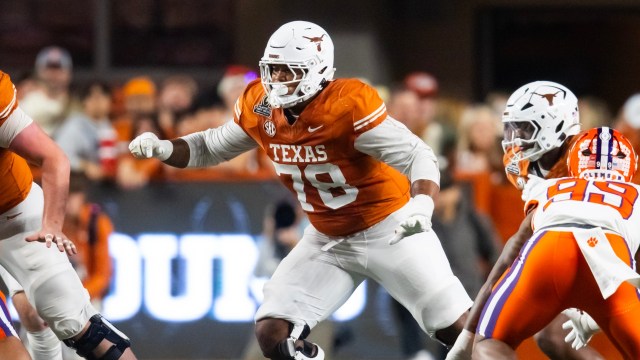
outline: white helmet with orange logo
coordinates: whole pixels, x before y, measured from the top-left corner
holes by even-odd
[[[637,166],[637,156],[631,143],[619,131],[606,127],[598,127],[590,130],[579,137],[570,150],[567,160],[567,165],[571,176],[587,179],[622,181],[630,182],[636,172]]]
[[[557,83],[548,81],[537,81],[522,86],[509,97],[502,119],[504,130],[502,145],[505,153],[516,148],[521,160],[536,161],[547,152],[561,146],[566,138],[571,135],[576,135],[580,129],[577,97],[567,88]]]
[[[293,21],[283,25],[270,37],[263,56],[259,63],[262,83],[269,98],[270,104],[274,107],[281,107],[286,108],[291,107],[310,98],[322,89],[325,82],[333,79],[334,45],[327,32],[319,26],[310,22],[302,21]],[[291,82],[274,82],[271,75],[271,65],[286,65],[296,76]],[[298,84],[292,94],[287,94],[288,90],[286,84]]]

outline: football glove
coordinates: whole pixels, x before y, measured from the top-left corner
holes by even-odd
[[[571,329],[569,333],[565,338],[565,342],[570,343],[573,349],[577,350],[586,346],[594,334],[598,332],[600,329],[594,319],[585,312],[579,310],[574,308],[563,310],[562,313],[569,317],[570,320],[566,321],[562,326],[564,330]]]
[[[432,225],[431,220],[434,208],[434,201],[429,195],[419,194],[411,199],[409,205],[412,210],[412,212],[406,219],[401,222],[395,230],[395,235],[389,242],[390,245],[396,244],[404,238],[419,233],[429,231]]]
[[[149,132],[145,132],[134,139],[129,145],[129,149],[133,156],[139,159],[153,158],[157,158],[162,161],[168,159],[173,151],[173,144],[167,140],[161,140],[153,133]]]

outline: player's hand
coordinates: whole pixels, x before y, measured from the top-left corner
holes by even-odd
[[[404,238],[421,232],[425,232],[430,230],[432,225],[431,220],[434,208],[434,201],[429,195],[420,194],[410,199],[410,207],[412,211],[406,219],[401,222],[395,230],[395,235],[389,242],[390,245],[396,244]]]
[[[529,173],[528,178],[528,179],[526,183],[523,188],[521,197],[524,202],[528,201],[531,195],[531,192],[534,187],[544,181],[546,179],[530,174]]]
[[[587,313],[574,308],[563,310],[563,313],[571,319],[567,321],[562,325],[563,329],[572,329],[565,338],[565,342],[570,343],[573,349],[577,350],[586,346],[594,334],[598,332],[600,329],[596,322]]]
[[[40,242],[45,243],[47,248],[51,248],[52,244],[56,244],[57,247],[60,252],[65,252],[69,255],[77,254],[77,249],[75,245],[72,241],[68,239],[66,235],[61,232],[51,231],[46,229],[42,229],[36,233],[29,236],[24,239],[28,242],[36,241]]]
[[[146,132],[133,139],[129,145],[129,149],[133,156],[140,159],[157,158],[163,161],[169,158],[173,150],[173,144],[167,140],[160,140],[154,133]]]
[[[461,333],[458,336],[454,344],[447,354],[445,360],[470,360],[472,356],[473,345],[474,341],[474,335],[470,330],[463,329]]]

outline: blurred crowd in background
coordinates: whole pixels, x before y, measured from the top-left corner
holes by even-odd
[[[113,186],[125,191],[142,187],[150,182],[163,181],[209,181],[264,180],[276,176],[265,154],[258,151],[250,152],[214,168],[178,170],[164,165],[156,159],[140,160],[132,158],[127,149],[128,143],[141,132],[152,131],[162,138],[171,138],[218,126],[232,119],[232,106],[247,84],[258,77],[256,69],[242,65],[228,65],[218,83],[203,87],[197,78],[177,72],[158,79],[142,73],[120,84],[99,79],[75,82],[72,56],[65,48],[50,46],[41,50],[34,61],[33,71],[20,74],[10,74],[17,88],[20,105],[63,149],[71,161],[72,171],[84,173],[92,182]],[[439,157],[443,179],[443,187],[436,211],[445,223],[455,221],[460,201],[473,199],[470,206],[491,220],[497,229],[498,239],[506,239],[520,220],[519,193],[505,180],[501,144],[502,133],[501,114],[510,93],[496,91],[488,94],[483,102],[472,102],[465,99],[440,96],[437,76],[426,72],[411,72],[396,84],[374,84],[387,104],[389,113],[430,145]],[[633,130],[640,126],[640,94],[629,98],[622,109],[610,109],[603,100],[591,97],[580,98],[580,116],[583,129],[604,125]]]

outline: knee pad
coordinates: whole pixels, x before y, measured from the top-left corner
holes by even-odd
[[[89,360],[116,360],[120,358],[125,350],[130,346],[129,338],[117,329],[99,314],[96,314],[89,319],[90,324],[87,330],[78,340],[67,339],[63,342],[68,346],[76,350],[77,354]],[[93,350],[105,339],[113,344],[109,350],[99,358],[93,354]]]

